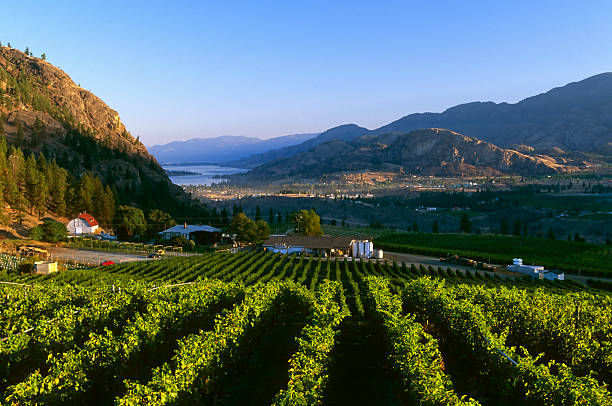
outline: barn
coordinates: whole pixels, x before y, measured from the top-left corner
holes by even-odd
[[[85,212],[79,214],[79,216],[69,221],[66,227],[69,235],[78,235],[97,234],[99,231],[99,225],[95,218],[90,214]]]

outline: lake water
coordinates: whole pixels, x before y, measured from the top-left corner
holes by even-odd
[[[224,167],[213,165],[192,165],[187,164],[183,165],[167,165],[161,166],[167,171],[183,171],[197,173],[193,175],[168,176],[172,182],[177,185],[210,185],[214,183],[219,183],[224,181],[224,179],[215,179],[214,176],[247,172],[247,169]]]

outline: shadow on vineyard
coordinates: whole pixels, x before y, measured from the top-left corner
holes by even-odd
[[[513,397],[512,393],[507,393],[507,388],[502,387],[503,382],[495,382],[492,376],[483,376],[480,362],[475,360],[469,350],[458,345],[454,341],[450,340],[431,323],[420,323],[424,326],[424,330],[437,339],[444,365],[444,370],[452,379],[454,389],[456,393],[468,396],[477,400],[483,405],[497,405],[520,404],[521,400],[520,397],[511,401]]]
[[[252,349],[247,357],[241,361],[234,374],[229,376],[216,396],[213,404],[224,405],[270,405],[273,397],[280,390],[286,388],[288,379],[288,361],[293,353],[297,350],[297,338],[305,324],[294,322],[275,326],[268,329],[254,344]]]
[[[384,337],[374,326],[372,321],[366,319],[356,320],[352,318],[342,324],[333,355],[333,362],[329,374],[330,378],[325,398],[324,404],[337,406],[348,405],[401,405],[399,379],[388,364]]]

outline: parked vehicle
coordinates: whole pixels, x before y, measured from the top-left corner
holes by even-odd
[[[102,261],[101,266],[105,266],[114,265],[115,263],[115,262],[111,260],[107,260],[103,262]]]

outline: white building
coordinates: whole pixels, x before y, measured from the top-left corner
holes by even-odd
[[[513,264],[507,266],[507,270],[512,272],[516,272],[528,275],[533,278],[555,280],[564,280],[564,273],[560,271],[556,271],[546,270],[543,266],[531,265],[524,265],[521,258],[513,258]]]
[[[197,232],[221,233],[220,229],[211,226],[205,225],[191,225],[186,224],[182,225],[177,225],[158,233],[164,239],[169,239],[176,236],[182,236],[186,238],[186,239],[190,239],[190,234]]]
[[[70,220],[66,227],[69,235],[77,235],[96,234],[99,229],[99,225],[93,216],[87,213],[82,213],[76,218]]]

